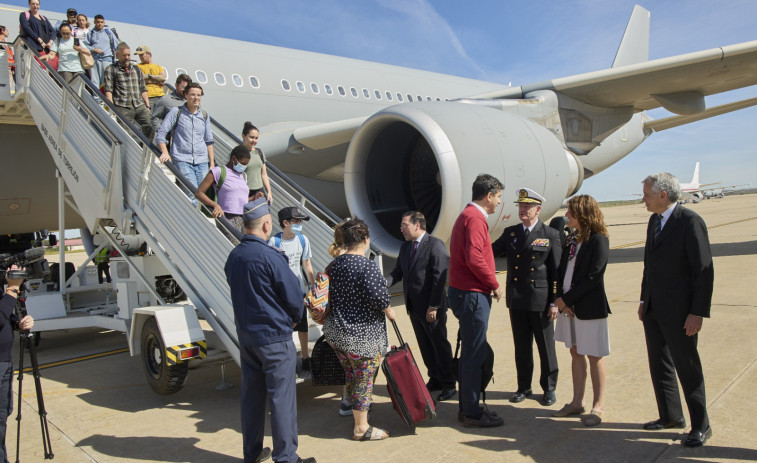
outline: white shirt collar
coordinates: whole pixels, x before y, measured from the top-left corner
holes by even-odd
[[[474,202],[470,202],[467,204],[473,205],[482,213],[485,219],[488,219],[488,214],[484,208]]]
[[[524,226],[526,225],[522,223],[522,224],[524,231],[527,229],[528,229],[530,234],[531,230],[532,232],[534,228],[538,223],[538,219],[537,219],[532,226],[528,227]]]
[[[662,218],[661,221],[661,229],[665,225],[668,219],[669,219],[677,204],[677,202],[675,202],[669,206],[667,210],[660,214]]]
[[[425,230],[416,240],[413,241],[417,241],[420,245],[420,243],[425,235],[426,234]]]

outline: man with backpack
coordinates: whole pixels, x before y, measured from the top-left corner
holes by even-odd
[[[297,207],[285,207],[280,210],[278,214],[279,223],[283,231],[276,234],[269,240],[268,244],[285,252],[289,260],[289,266],[293,273],[298,277],[303,295],[307,293],[309,284],[315,282],[311,260],[312,254],[308,238],[302,232],[303,221],[307,221],[311,218]],[[303,307],[302,317],[295,327],[300,341],[302,356],[302,371],[307,372],[311,371],[308,340],[308,321],[307,310]]]
[[[171,160],[181,173],[195,190],[206,176],[209,170],[215,167],[213,145],[214,141],[209,117],[206,111],[200,109],[201,98],[204,93],[200,84],[192,83],[187,86],[185,91],[186,103],[182,106],[172,109],[165,118],[162,123],[155,139],[161,151],[160,161],[164,163]],[[170,153],[167,145],[169,136],[171,138],[170,145]]]
[[[94,19],[95,26],[87,35],[84,43],[92,52],[95,64],[91,71],[91,79],[94,85],[99,88],[103,85],[105,68],[114,63],[114,59],[119,42],[118,38],[113,31],[105,25],[105,20],[103,16],[99,14]]]

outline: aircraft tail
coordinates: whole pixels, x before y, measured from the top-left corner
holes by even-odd
[[[637,4],[633,10],[614,60],[612,66],[614,68],[648,61],[649,51],[650,12]]]
[[[694,174],[691,182],[697,189],[700,185],[700,164],[698,161],[695,166]]]

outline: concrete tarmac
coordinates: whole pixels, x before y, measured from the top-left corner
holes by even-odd
[[[511,330],[504,300],[494,304],[487,337],[495,352],[494,380],[487,390],[487,405],[505,419],[505,426],[491,429],[467,429],[457,424],[457,400],[438,403],[438,419],[420,424],[414,432],[403,424],[392,408],[382,373],[377,380],[370,423],[389,430],[393,437],[379,442],[352,442],[352,419],[338,416],[340,387],[313,387],[308,381],[298,386],[299,455],[316,457],[318,462],[482,462],[486,461],[537,462],[580,461],[584,462],[757,461],[757,427],[752,420],[757,414],[757,401],[752,387],[757,383],[757,310],[752,292],[757,286],[757,195],[733,196],[686,205],[702,215],[708,225],[715,265],[715,288],[711,318],[705,321],[699,337],[713,437],[703,449],[684,449],[679,441],[689,430],[642,431],[641,423],[658,418],[648,367],[643,329],[637,317],[645,232],[649,214],[641,204],[603,208],[612,246],[605,282],[613,313],[609,319],[612,354],[606,359],[607,379],[604,420],[598,427],[583,427],[578,417],[553,418],[551,414],[572,398],[570,355],[562,343],[557,345],[560,373],[556,404],[545,408],[538,403],[538,359],[534,383],[536,395],[517,405],[508,401],[516,386]],[[217,391],[222,375],[218,364],[192,367],[185,388],[174,396],[156,396],[146,384],[139,357],[131,358],[127,351],[43,368],[41,382],[56,462],[240,462],[242,442],[239,413],[239,368],[232,362],[226,366],[226,381],[236,387]],[[84,329],[44,333],[37,355],[41,365],[127,348],[123,333]],[[32,374],[26,374],[23,381],[20,462],[36,462],[44,460],[37,401]],[[400,296],[393,298],[402,334],[414,349],[416,360],[422,362]],[[7,448],[12,462],[16,451],[16,412],[8,420]],[[448,328],[451,341],[457,333],[457,320],[450,314]],[[18,382],[14,380],[14,411],[17,407]],[[586,401],[590,409],[591,385],[587,386]],[[265,445],[272,445],[268,433]]]

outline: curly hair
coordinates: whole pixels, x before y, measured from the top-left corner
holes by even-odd
[[[581,234],[580,241],[586,241],[593,233],[609,236],[604,222],[604,218],[597,201],[592,197],[588,195],[578,195],[569,199],[567,206],[571,215],[579,223],[579,227]]]
[[[329,249],[329,253],[334,257],[342,254],[355,248],[366,239],[371,237],[366,223],[357,217],[352,217],[337,225],[334,230],[334,242]]]

